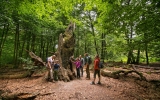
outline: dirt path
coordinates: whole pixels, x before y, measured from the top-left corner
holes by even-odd
[[[68,82],[59,81],[55,83],[49,82],[44,81],[44,77],[36,77],[21,79],[4,80],[0,80],[0,85],[1,83],[0,89],[3,90],[8,91],[8,93],[29,93],[38,94],[36,98],[33,100],[139,100],[147,98],[148,99],[147,95],[148,95],[153,91],[147,91],[147,88],[142,87],[136,84],[135,83],[133,79],[114,79],[106,77],[101,77],[102,79],[102,85],[97,85],[99,84],[94,85],[90,85],[90,84],[93,78],[92,77],[91,80],[87,80],[85,79],[85,75],[80,79],[78,79]],[[91,73],[91,77],[93,76],[93,73]],[[98,80],[97,78],[96,82]]]

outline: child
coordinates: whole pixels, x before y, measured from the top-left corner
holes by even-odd
[[[72,62],[76,65],[77,77],[78,78],[80,78],[80,67],[81,63],[78,57],[77,57],[75,62]]]
[[[58,81],[58,71],[60,67],[59,63],[58,65],[58,60],[56,60],[53,67],[54,73],[54,80],[57,81]]]

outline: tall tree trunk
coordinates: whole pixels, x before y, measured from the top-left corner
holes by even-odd
[[[146,64],[149,65],[148,52],[148,45],[149,44],[145,43],[145,48],[146,60]]]
[[[48,57],[48,52],[50,44],[50,41],[47,41],[46,48],[46,52],[45,56]],[[50,40],[50,37],[47,37],[47,40]]]
[[[35,45],[36,35],[32,33],[32,37],[31,46],[31,51],[34,52],[35,52]]]
[[[26,45],[26,50],[30,51],[30,45],[31,33],[27,31],[26,30],[27,33],[26,38],[27,36]],[[28,57],[28,53],[26,51],[26,57]]]
[[[50,45],[54,45],[52,50],[55,52],[55,50],[56,52],[55,47],[57,44],[55,41],[56,41],[58,36],[54,36],[54,40],[52,38],[53,44]]]
[[[9,25],[8,23],[6,27],[6,24],[4,24],[4,26],[1,38],[0,45],[0,58],[1,56],[3,47],[6,40],[9,29]]]
[[[94,35],[94,42],[96,53],[99,54],[98,50],[97,43],[95,35],[94,27],[91,17],[90,12],[88,12],[88,16],[90,21],[90,25],[92,32],[93,37]]]
[[[4,42],[5,32],[6,28],[6,24],[4,24],[3,29],[2,36],[1,34],[0,47],[0,58],[1,56],[1,55],[3,47],[2,47]]]
[[[127,64],[129,64],[133,61],[131,61],[132,51],[129,51],[128,54],[127,59],[128,57],[127,62]]]
[[[45,56],[45,47],[46,43],[44,42],[43,41],[42,48],[42,58],[46,57]]]
[[[1,58],[3,47],[7,37],[9,29],[9,25],[8,23],[6,27],[6,24],[4,24],[4,26],[1,38],[0,43],[0,67],[1,65]]]
[[[136,61],[136,64],[139,64],[140,56],[140,46],[138,49]]]
[[[127,39],[128,49],[129,47],[128,55],[127,64],[131,63],[135,63],[135,59],[133,53],[133,46],[132,42],[133,34],[133,26],[132,25],[134,24],[131,24],[130,27],[131,31],[130,29],[130,34],[125,33],[127,34],[125,34]]]
[[[80,51],[79,47],[80,49],[79,39],[80,41],[79,37],[80,39],[79,35],[80,37],[79,32],[79,27],[77,27],[78,32],[77,33],[77,41],[76,42],[77,46],[76,44],[77,49],[75,50],[77,58],[78,56],[79,54],[80,56]]]
[[[43,35],[41,35],[39,48],[39,53],[41,54],[39,54],[42,59],[42,53],[43,41]]]
[[[84,45],[84,52],[87,53],[87,45],[86,40],[87,40],[86,36],[86,32],[84,32],[85,41],[83,42],[85,42]]]
[[[24,48],[26,43],[26,34],[25,32],[24,36],[21,48],[21,51],[19,53],[19,57],[23,57]],[[19,63],[22,64],[22,61]]]
[[[19,47],[19,23],[17,21],[16,28],[15,38],[14,49],[14,67],[17,68],[18,66],[18,57],[19,49],[18,51]]]
[[[101,40],[101,58],[104,62],[105,56],[105,46],[106,48],[105,43],[105,34],[103,32],[101,35],[102,42]]]

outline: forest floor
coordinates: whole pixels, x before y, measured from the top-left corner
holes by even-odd
[[[33,76],[29,78],[15,79],[0,79],[0,95],[21,93],[26,94],[31,93],[29,94],[35,95],[34,99],[30,99],[33,100],[159,100],[160,98],[160,83],[159,81],[157,85],[154,85],[148,82],[139,80],[134,77],[131,75],[126,77],[122,77],[118,79],[115,79],[101,76],[101,85],[95,84],[97,85],[92,85],[90,84],[93,79],[93,73],[91,70],[91,79],[86,81],[85,77],[86,75],[84,70],[84,76],[80,79],[76,79],[69,82],[58,81],[54,83],[52,82],[47,82],[44,77],[46,73],[41,74],[43,75],[38,75],[34,74]],[[149,80],[154,79],[160,81],[160,73],[153,73],[147,74],[142,74]],[[121,68],[115,68],[113,67],[109,69],[112,70],[118,70]],[[98,78],[96,78],[96,83],[98,80]],[[147,69],[142,69],[145,70]]]

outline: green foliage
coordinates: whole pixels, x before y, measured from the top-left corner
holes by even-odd
[[[76,38],[75,55],[83,55],[86,51],[93,56],[97,53],[102,54],[105,60],[125,61],[129,58],[128,54],[131,50],[133,55],[132,59],[136,60],[138,54],[138,50],[140,50],[140,61],[146,61],[146,56],[145,52],[148,51],[149,60],[154,62],[159,61],[160,57],[160,49],[159,51],[160,43],[160,22],[159,24],[160,19],[159,15],[160,9],[158,0],[88,0],[24,0],[1,0],[0,5],[0,60],[1,64],[11,63],[15,63],[15,58],[24,58],[23,60],[28,58],[28,53],[25,52],[25,50],[31,50],[43,59],[44,59],[51,54],[48,52],[55,52],[56,50],[55,45],[59,44],[58,43],[58,38],[60,33],[64,33],[65,29],[70,22],[76,22],[76,28],[74,34]],[[5,25],[9,25],[9,28],[4,27]],[[14,49],[17,48],[17,50]]]
[[[30,58],[25,59],[25,58],[20,57],[19,60],[23,61],[21,62],[27,65],[28,66],[33,64]]]
[[[39,67],[37,66],[33,66],[33,63],[30,58],[24,58],[20,57],[19,60],[23,62],[21,63],[25,65],[26,66],[22,68],[26,69],[31,70]]]

